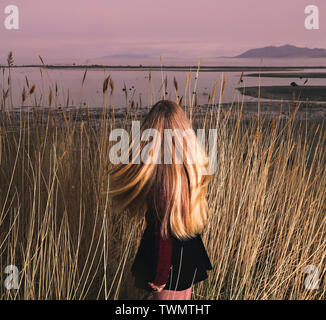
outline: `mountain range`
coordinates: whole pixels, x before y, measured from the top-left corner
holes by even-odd
[[[297,47],[292,45],[288,45],[278,46],[280,47],[273,46],[269,46],[261,48],[257,48],[249,50],[235,57],[236,58],[292,58],[296,57],[297,58],[322,58],[326,57],[326,49],[320,48],[314,48],[314,49],[303,47]]]

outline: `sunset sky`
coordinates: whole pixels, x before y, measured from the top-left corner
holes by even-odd
[[[167,57],[214,57],[228,55],[236,55],[248,49],[261,46],[291,44],[301,46],[326,48],[326,0],[226,0],[122,0],[118,1],[108,0],[1,0],[0,5],[0,63],[3,63],[8,51],[12,50],[18,62],[38,63],[38,55],[42,55],[48,61],[62,61],[72,59],[92,59],[119,54],[138,54],[156,58],[160,56]],[[3,23],[5,18],[4,7],[10,4],[18,5],[20,16],[20,30],[14,31],[6,30]],[[318,5],[320,12],[320,30],[305,30],[304,25],[305,16],[304,8],[308,5]]]

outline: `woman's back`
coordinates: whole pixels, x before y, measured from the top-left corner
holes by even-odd
[[[181,107],[173,101],[163,100],[154,105],[144,120],[140,131],[141,143],[137,149],[137,140],[133,140],[129,150],[128,159],[139,159],[146,160],[139,164],[132,163],[117,165],[112,171],[110,178],[111,193],[120,209],[132,209],[126,212],[131,213],[136,212],[145,212],[146,227],[132,267],[132,272],[136,278],[135,286],[150,291],[158,286],[164,285],[171,290],[180,291],[187,289],[193,284],[207,278],[206,270],[213,269],[202,241],[200,234],[208,220],[209,213],[206,198],[207,185],[211,177],[202,173],[208,169],[208,158],[197,142],[197,138],[190,124]],[[165,138],[168,131],[168,139]],[[134,210],[135,207],[142,210]]]

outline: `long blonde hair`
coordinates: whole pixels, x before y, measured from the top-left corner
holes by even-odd
[[[209,217],[209,212],[206,197],[208,183],[211,176],[207,173],[209,169],[208,157],[197,141],[197,137],[181,107],[175,102],[168,100],[161,100],[155,104],[147,115],[140,129],[140,137],[149,138],[148,129],[155,129],[158,134],[152,136],[151,144],[142,140],[136,147],[136,139],[133,140],[128,150],[128,158],[132,162],[115,164],[110,171],[110,183],[109,194],[113,197],[115,210],[127,210],[131,215],[137,212],[151,211],[161,221],[161,234],[165,239],[171,232],[176,238],[184,240],[193,237],[202,231]],[[151,161],[135,162],[136,158],[146,153]],[[167,141],[163,134],[170,133],[174,132],[172,137]],[[172,159],[172,163],[166,163],[168,156]],[[186,153],[183,147],[186,136]],[[182,145],[182,155],[177,149]],[[161,143],[164,139],[164,149]],[[164,157],[165,162],[161,163]]]

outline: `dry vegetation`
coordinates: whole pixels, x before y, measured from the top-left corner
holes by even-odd
[[[27,79],[22,96],[24,110],[14,117],[11,108],[11,91],[10,68],[2,70],[3,76],[1,97],[0,150],[0,299],[137,299],[143,297],[143,293],[134,288],[130,268],[145,225],[143,220],[115,214],[107,195],[110,144],[107,137],[114,126],[127,126],[131,119],[139,118],[134,101],[129,101],[124,118],[116,120],[112,100],[114,93],[114,82],[110,76],[103,83],[103,111],[95,122],[88,112],[81,122],[74,114],[56,106],[57,93],[55,86],[43,94],[47,97],[49,110],[38,110],[35,88]],[[209,187],[208,199],[211,212],[210,221],[202,236],[213,265],[207,280],[195,286],[193,299],[324,299],[326,290],[325,272],[326,260],[325,174],[326,138],[324,122],[297,121],[294,116],[299,107],[293,109],[290,119],[264,119],[259,116],[251,121],[242,121],[242,103],[233,103],[228,114],[219,109],[225,83],[214,85],[204,117],[192,117],[198,108],[194,92],[188,80],[182,104],[193,121],[194,127],[218,128],[217,171]],[[19,289],[7,290],[4,285],[5,275],[4,270],[7,265],[17,265],[19,272]],[[309,264],[318,267],[319,288],[314,290],[305,289],[305,269]],[[162,91],[164,96],[167,79],[162,75]],[[178,83],[174,81],[178,101]],[[220,103],[214,103],[216,95]]]

